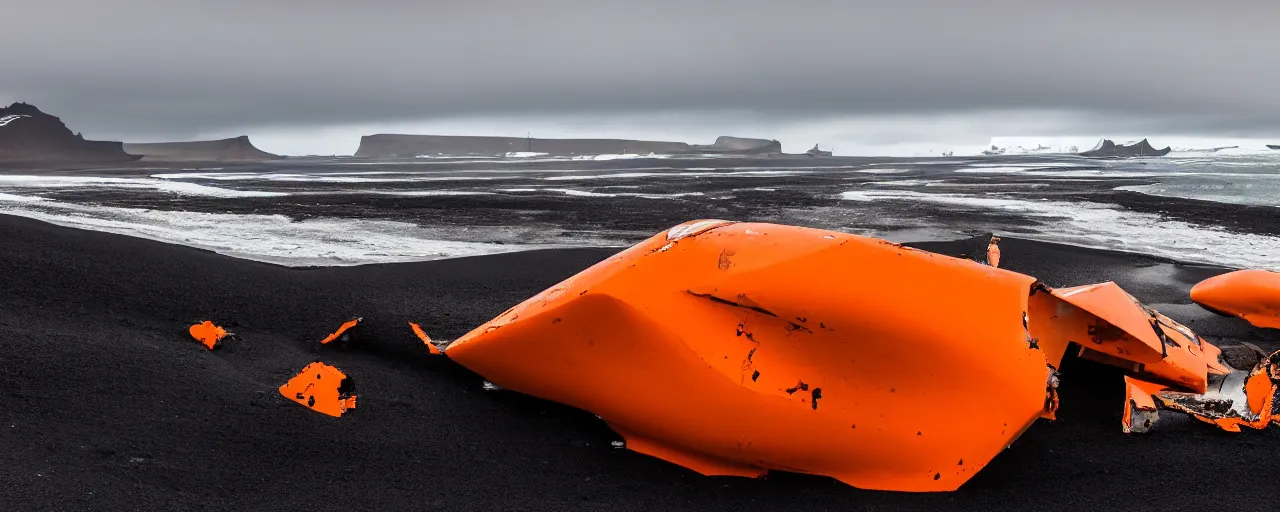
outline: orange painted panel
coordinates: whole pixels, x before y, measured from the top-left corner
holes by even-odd
[[[310,364],[280,388],[280,393],[287,398],[315,411],[338,418],[348,410],[355,408],[356,396],[352,394],[352,382],[343,372],[332,366],[317,361]]]
[[[343,323],[335,332],[334,332],[329,335],[320,342],[322,344],[327,344],[339,339],[351,329],[357,326],[362,319],[363,318],[355,318]]]
[[[447,355],[501,387],[575,406],[598,415],[626,439],[628,448],[709,474],[750,476],[772,469],[827,475],[861,488],[918,491],[955,490],[1041,416],[1050,414],[1057,397],[1048,388],[1057,376],[1025,325],[1031,277],[980,264],[841,233],[779,225],[702,221],[684,224],[641,243],[537,295],[448,345]]]
[[[1241,270],[1217,276],[1203,281],[1192,288],[1191,293],[1192,300],[1209,309],[1242,318],[1258,327],[1280,329],[1280,273],[1263,270]]]
[[[213,322],[207,320],[200,323],[190,326],[189,331],[190,335],[210,350],[213,350],[222,339],[226,338],[229,334],[225,329],[212,323]]]

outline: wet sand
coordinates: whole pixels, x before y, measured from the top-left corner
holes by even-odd
[[[405,324],[415,320],[437,339],[455,338],[528,296],[612,254],[608,249],[538,251],[418,263],[311,269],[292,269],[231,258],[195,249],[104,233],[81,231],[0,215],[0,436],[0,502],[5,510],[420,510],[1072,510],[1142,510],[1259,509],[1273,502],[1280,477],[1280,429],[1230,434],[1190,421],[1172,421],[1144,437],[1120,433],[1123,392],[1119,373],[1079,360],[1064,363],[1059,421],[1040,421],[957,493],[919,494],[861,491],[822,477],[776,473],[763,480],[703,476],[656,459],[609,447],[617,437],[591,414],[509,392],[482,392],[481,378],[441,357],[429,357]],[[1136,296],[1221,344],[1249,341],[1271,350],[1280,348],[1280,337],[1201,310],[1186,298],[1190,285],[1225,269],[1177,264],[1166,260],[1005,238],[1002,266],[1037,276],[1053,287],[1114,280]],[[279,396],[277,387],[316,358],[338,366],[356,381],[359,408],[339,420],[313,413]],[[211,353],[186,337],[186,326],[207,317],[242,336]],[[318,346],[317,340],[352,315],[366,318],[361,340],[345,349]],[[961,243],[915,244],[951,254],[963,250]]]

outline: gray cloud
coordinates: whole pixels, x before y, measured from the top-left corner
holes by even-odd
[[[1271,0],[1014,2],[890,1],[668,1],[549,0],[543,1],[135,0],[0,0],[0,12],[8,19],[0,33],[0,95],[34,102],[92,135],[121,137],[161,133],[186,134],[232,127],[344,124],[504,113],[740,109],[785,120],[811,116],[912,114],[1009,109],[1045,109],[1100,113],[1099,120],[1132,117],[1131,128],[1149,127],[1171,133],[1280,136],[1280,66],[1275,65],[1280,4]]]

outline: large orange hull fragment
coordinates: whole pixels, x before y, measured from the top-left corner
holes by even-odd
[[[770,469],[825,475],[861,488],[914,491],[952,491],[968,480],[1039,418],[1055,418],[1059,365],[1072,346],[1081,357],[1124,368],[1128,376],[1124,432],[1145,432],[1157,421],[1159,407],[1183,411],[1227,430],[1265,427],[1274,417],[1278,355],[1245,372],[1226,366],[1219,349],[1177,322],[1144,305],[1111,282],[1054,290],[1031,277],[997,268],[998,248],[989,243],[986,265],[847,234],[788,226],[697,220],[680,225],[620,253],[527,300],[446,346],[447,355],[498,386],[593,411],[626,439],[626,447],[711,475],[757,476]]]
[[[1027,332],[1026,313],[1032,277],[858,236],[789,226],[703,221],[682,225],[623,252],[535,296],[447,346],[447,355],[500,386],[595,412],[626,439],[626,447],[712,475],[756,476],[770,469],[828,475],[859,488],[941,492],[958,488],[1040,417],[1052,414],[1056,376],[1049,360]]]

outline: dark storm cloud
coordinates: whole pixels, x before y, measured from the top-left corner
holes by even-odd
[[[1096,1],[1022,2],[884,1],[525,1],[151,0],[0,0],[0,95],[35,102],[91,134],[180,133],[237,126],[330,124],[525,111],[568,113],[587,111],[714,108],[747,109],[778,117],[1035,108],[1119,113],[1171,132],[1280,133],[1280,66],[1275,66],[1280,1]]]

